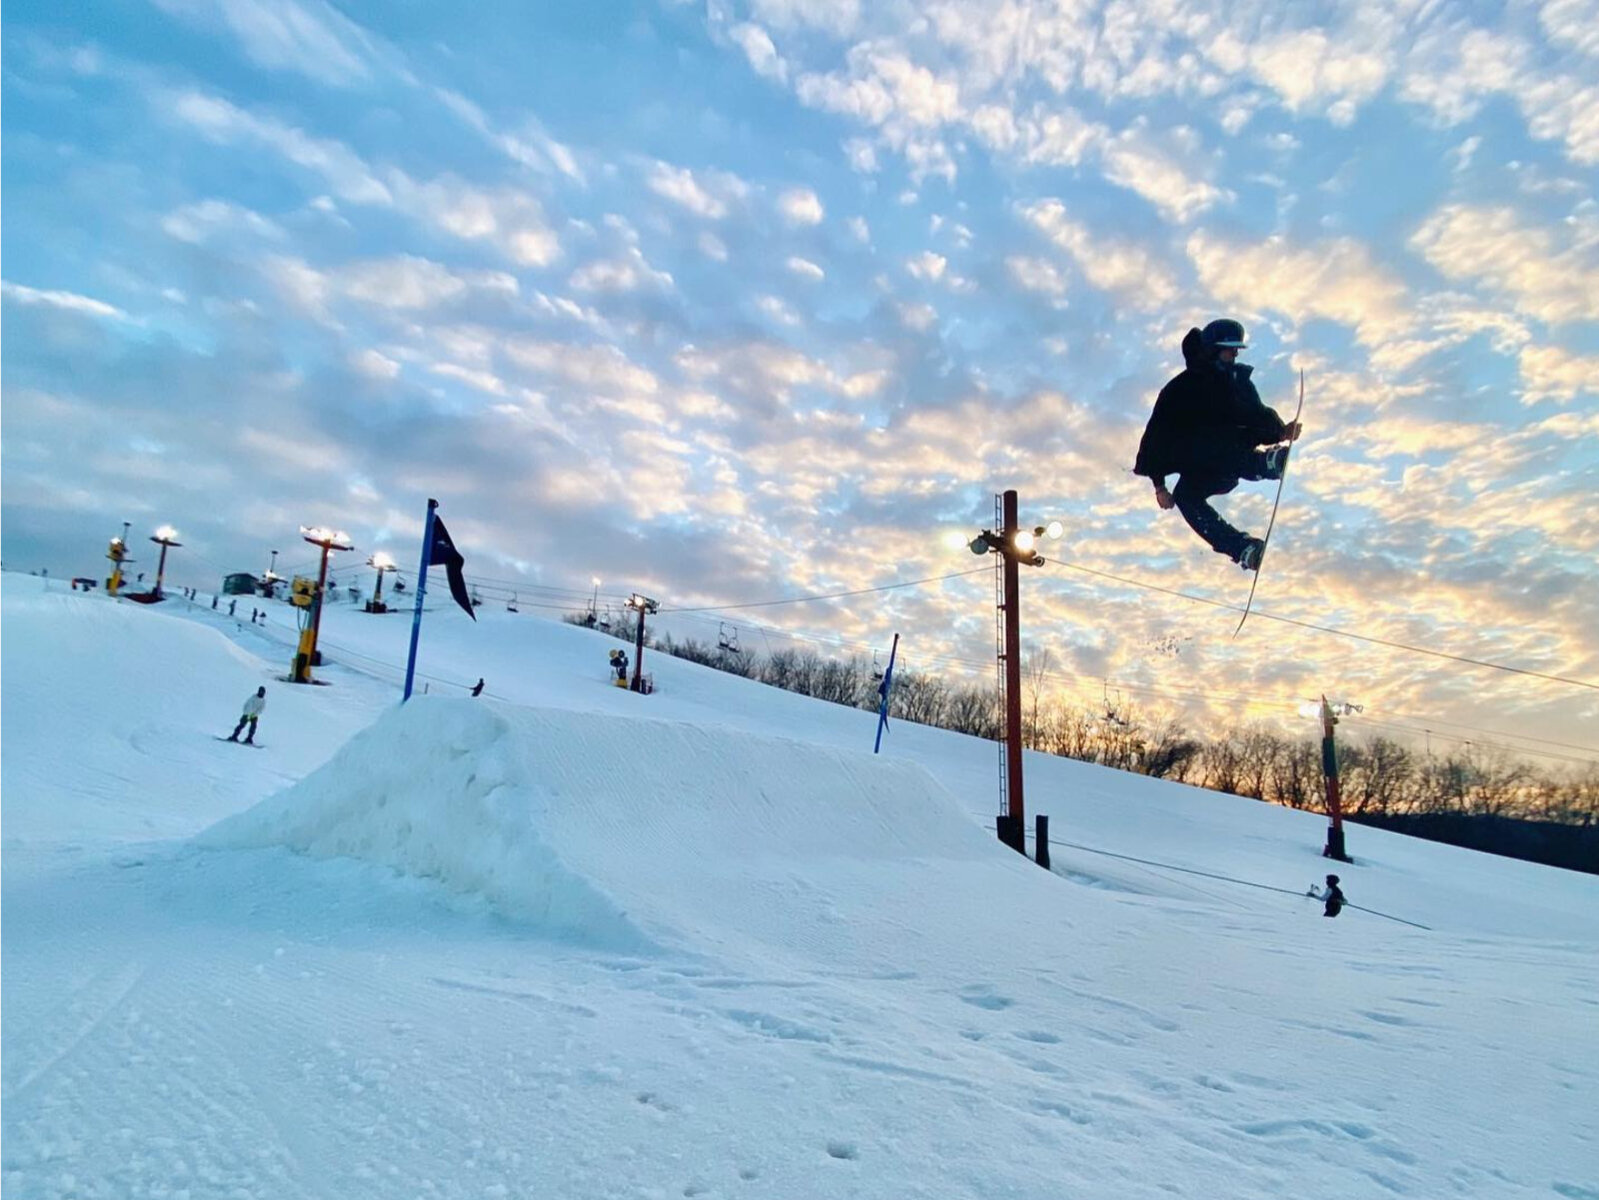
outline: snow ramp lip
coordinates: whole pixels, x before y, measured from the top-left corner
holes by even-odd
[[[666,892],[697,910],[725,885],[776,869],[799,870],[807,860],[983,860],[1008,853],[962,812],[954,798],[920,765],[710,725],[420,696],[386,713],[303,781],[199,834],[197,843],[213,849],[282,846],[315,857],[350,857],[485,897],[500,913],[562,939],[629,953],[661,948],[654,935],[679,926],[683,905],[662,903]]]
[[[416,700],[386,713],[352,738],[326,763],[289,788],[201,832],[192,841],[210,851],[283,847],[315,859],[346,858],[382,865],[402,875],[433,881],[454,893],[480,896],[504,917],[558,940],[610,952],[644,954],[660,949],[613,900],[564,863],[542,836],[522,763],[511,750],[510,725],[501,715],[476,701]]]

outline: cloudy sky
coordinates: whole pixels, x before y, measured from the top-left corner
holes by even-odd
[[[1599,758],[1599,201],[1599,1],[1214,3],[1209,0],[773,0],[581,4],[155,0],[83,7],[16,0],[4,26],[3,526],[6,567],[95,574],[108,536],[173,522],[185,540],[168,580],[213,588],[222,571],[304,565],[302,523],[345,528],[363,553],[384,548],[409,565],[433,495],[476,576],[536,600],[641,589],[682,614],[680,632],[714,639],[723,620],[756,649],[792,635],[829,652],[884,650],[899,630],[909,663],[980,681],[994,674],[993,572],[948,537],[993,525],[994,493],[1018,488],[1025,521],[1061,518],[1068,533],[1024,579],[1025,641],[1069,698],[1184,707],[1195,720],[1283,719],[1320,691],[1361,704],[1370,732],[1412,729],[1543,751],[1546,765]],[[1287,411],[1306,372],[1305,430],[1251,624],[1231,638],[1249,578],[1201,544],[1129,469],[1155,391],[1179,368],[1182,333],[1219,314],[1245,321],[1263,396]],[[1262,531],[1270,495],[1248,484],[1219,504],[1238,524]],[[736,608],[751,602],[975,573],[828,602]],[[1271,620],[1272,615],[1416,648],[1398,649]]]

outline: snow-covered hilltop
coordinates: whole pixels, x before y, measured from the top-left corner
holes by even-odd
[[[1599,880],[1352,827],[1344,887],[1352,903],[1431,927],[1424,931],[1357,910],[1329,922],[1301,892],[1325,872],[1320,818],[1054,758],[1029,758],[1029,808],[1053,816],[1053,875],[1000,847],[991,829],[997,768],[992,744],[897,724],[880,757],[869,754],[875,719],[657,655],[650,698],[605,686],[606,637],[523,614],[431,615],[422,635],[429,694],[396,708],[408,621],[331,608],[324,619],[325,688],[281,684],[292,640],[286,608],[261,627],[177,600],[149,610],[8,575],[3,588],[4,1184],[6,1197],[1058,1197],[1599,1196]],[[269,698],[254,750],[222,743],[244,697],[265,683]],[[483,675],[489,690],[476,701],[455,684]]]

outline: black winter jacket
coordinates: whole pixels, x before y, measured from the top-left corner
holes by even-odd
[[[1251,378],[1253,367],[1238,362],[1227,372],[1215,364],[1196,327],[1186,334],[1181,345],[1187,368],[1171,380],[1159,394],[1140,443],[1134,471],[1162,485],[1167,474],[1213,469],[1225,470],[1240,451],[1282,441],[1287,428],[1278,414],[1263,403]]]

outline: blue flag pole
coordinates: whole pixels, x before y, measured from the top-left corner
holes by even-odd
[[[900,635],[896,633],[892,642],[890,660],[879,688],[881,699],[879,713],[879,721],[874,749],[874,754],[879,752],[883,734],[888,724],[888,712],[897,647]]]
[[[428,571],[431,561],[435,512],[438,501],[429,498],[416,591],[413,621],[402,703],[409,700],[412,694],[416,659]]]

